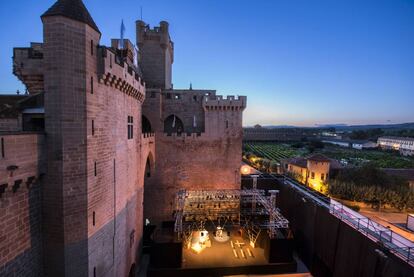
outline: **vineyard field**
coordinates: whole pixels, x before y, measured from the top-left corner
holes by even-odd
[[[380,168],[414,168],[414,157],[405,157],[400,155],[396,152],[390,152],[378,150],[358,150],[336,146],[326,145],[320,149],[314,149],[314,153],[320,153],[332,159],[336,159],[345,165],[352,166],[361,166],[366,163],[371,163]],[[258,142],[246,142],[243,146],[244,152],[250,152],[259,157],[279,162],[283,159],[294,157],[306,157],[312,155],[305,145],[301,148],[295,148],[288,144],[284,143]]]
[[[306,150],[292,148],[290,145],[286,144],[264,143],[245,143],[244,148],[247,152],[251,152],[255,154],[260,157],[262,157],[279,162],[283,159],[288,158],[305,155]]]

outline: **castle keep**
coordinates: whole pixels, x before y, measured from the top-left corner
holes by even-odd
[[[14,48],[13,72],[27,87],[29,95],[12,97],[5,110],[1,110],[0,205],[0,276],[125,276],[134,271],[135,265],[140,259],[145,219],[156,225],[172,219],[175,194],[181,189],[239,189],[242,135],[242,113],[246,106],[246,96],[219,96],[212,90],[174,89],[172,82],[172,66],[174,59],[174,45],[170,38],[168,22],[161,21],[159,27],[152,28],[143,21],[136,21],[138,54],[138,63],[134,63],[134,45],[128,40],[113,39],[110,46],[101,45],[101,32],[81,0],[59,0],[40,17],[43,23],[43,43],[33,43],[27,48]]]

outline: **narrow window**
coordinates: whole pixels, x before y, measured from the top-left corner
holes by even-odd
[[[90,90],[92,95],[94,92],[94,87],[93,80],[94,82],[93,77],[91,77],[90,82]]]
[[[311,179],[314,179],[315,177],[315,173],[313,172],[311,172]]]
[[[97,176],[97,164],[95,160],[94,165],[94,176]]]
[[[322,173],[321,175],[321,179],[323,182],[324,178],[324,173]]]
[[[131,136],[130,131],[130,116],[128,116],[127,125],[127,129],[128,135],[127,133],[127,138],[130,139],[130,134]]]
[[[3,159],[5,156],[4,142],[4,138],[1,138],[1,155]]]
[[[131,128],[130,126],[131,130],[131,140],[133,137],[133,118],[131,115]]]
[[[114,158],[113,163],[113,177],[114,175],[113,180],[115,184],[116,181],[116,161]]]
[[[93,276],[96,277],[96,267],[94,267],[93,272]]]
[[[197,101],[197,96],[195,95],[193,95],[193,101],[197,102],[195,101]]]
[[[229,124],[228,120],[226,120],[226,130],[228,128]]]
[[[92,39],[91,41],[91,54],[93,57],[94,53],[94,43]]]
[[[95,211],[93,211],[93,225],[94,227],[96,222],[95,217]]]
[[[128,135],[128,139],[133,139],[133,118],[132,116],[128,116],[127,129]]]
[[[92,131],[91,129],[92,133],[92,137],[95,133],[94,122],[94,120],[92,120],[92,121]]]
[[[110,60],[110,68],[112,68],[112,56],[113,55],[109,54]]]

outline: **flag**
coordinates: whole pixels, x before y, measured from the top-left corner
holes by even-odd
[[[135,45],[134,48],[134,64],[138,69],[138,49]]]
[[[125,30],[125,26],[123,21],[122,19],[121,26],[121,30],[120,28],[121,34],[120,38],[119,47],[120,49],[124,49],[124,35],[126,28]]]
[[[175,128],[175,123],[176,119],[175,114],[173,120],[172,124],[172,128]]]
[[[196,121],[196,117],[194,114],[193,119],[193,127],[196,128],[197,126]]]

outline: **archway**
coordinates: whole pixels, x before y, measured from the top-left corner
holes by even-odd
[[[147,117],[146,118],[143,114],[142,117],[142,122],[141,120],[142,126],[142,133],[151,133],[153,132],[151,124]]]
[[[174,115],[169,115],[164,121],[164,132],[168,134],[175,133],[179,134],[183,132],[184,132],[184,126],[182,121],[178,116]]]
[[[147,158],[145,169],[145,177],[143,178],[147,178],[151,177],[151,170],[152,172],[151,163],[152,162],[150,158],[151,152]],[[144,182],[145,183],[145,179]],[[145,184],[143,185],[145,186]]]
[[[135,277],[136,275],[136,265],[134,262],[131,266],[128,276],[129,277]]]
[[[144,175],[144,184],[143,213],[143,243],[144,247],[146,246],[150,246],[152,242],[152,234],[155,228],[152,222],[152,218],[148,216],[154,208],[154,203],[157,201],[154,198],[154,188],[153,184],[155,176],[154,175],[155,168],[154,159],[152,154],[150,151],[145,162]]]

